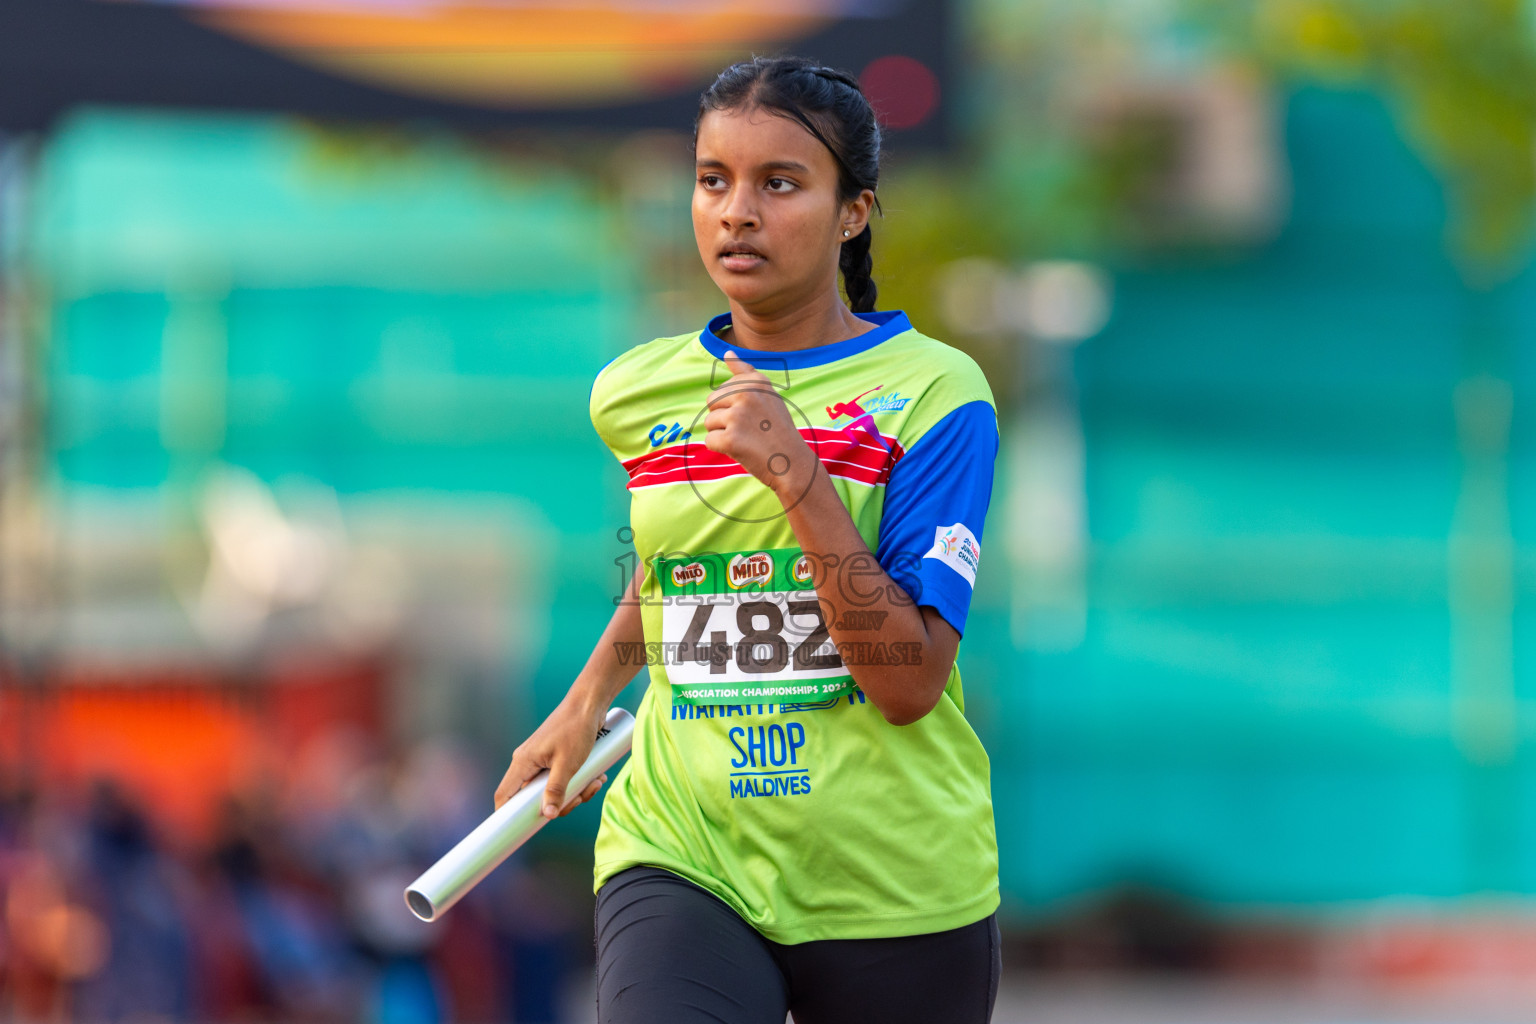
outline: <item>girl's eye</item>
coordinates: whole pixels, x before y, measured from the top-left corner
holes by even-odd
[[[719,184],[721,180],[719,176],[714,174],[706,174],[700,176],[698,180],[700,184],[707,188],[712,188]]]
[[[774,177],[769,179],[765,184],[769,187],[770,191],[786,191],[794,185],[786,179]],[[784,187],[775,187],[776,184]]]

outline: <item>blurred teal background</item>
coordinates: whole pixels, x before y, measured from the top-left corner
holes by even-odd
[[[993,381],[1004,435],[974,606],[960,656],[971,718],[991,754],[1007,922],[1038,951],[1058,922],[1116,891],[1155,892],[1234,928],[1261,918],[1320,928],[1416,897],[1431,916],[1525,907],[1536,892],[1536,417],[1536,282],[1530,235],[1536,183],[1536,22],[1529,5],[1498,2],[1064,3],[976,0],[955,9],[961,59],[945,88],[958,139],[943,151],[890,149],[874,252],[882,308],[907,308],[919,328],[975,355]],[[3,153],[7,423],[3,589],[15,692],[171,667],[249,683],[289,656],[377,665],[384,746],[455,737],[489,791],[516,742],[559,700],[609,617],[625,560],[626,480],[589,425],[586,402],[596,370],[632,344],[697,328],[722,308],[692,250],[686,132],[480,138],[418,126],[338,126],[290,118],[95,107],[77,110],[48,135],[7,138]],[[549,830],[578,893],[596,815],[576,815]],[[1433,973],[1461,962],[1450,952],[1404,969]],[[1363,952],[1353,969],[1389,971]]]

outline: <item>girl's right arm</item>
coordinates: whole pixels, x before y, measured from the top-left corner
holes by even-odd
[[[591,783],[570,806],[562,811],[566,786],[589,754],[609,708],[619,692],[633,679],[638,670],[636,661],[619,657],[621,645],[643,650],[640,590],[646,565],[639,563],[624,596],[598,643],[562,701],[531,736],[514,751],[509,767],[495,792],[494,801],[498,808],[542,769],[549,768],[543,812],[547,818],[560,816],[593,797],[607,777],[605,773]]]

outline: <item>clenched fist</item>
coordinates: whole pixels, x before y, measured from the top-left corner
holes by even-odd
[[[703,443],[709,449],[733,458],[782,499],[787,495],[804,493],[808,473],[813,473],[817,463],[815,454],[796,428],[784,402],[768,378],[729,350],[724,353],[724,361],[732,376],[712,393],[707,401],[708,412],[703,421],[706,433]]]

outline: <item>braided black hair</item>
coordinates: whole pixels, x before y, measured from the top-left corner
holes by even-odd
[[[695,142],[700,121],[709,110],[725,111],[756,107],[796,120],[828,148],[839,166],[839,199],[847,202],[866,189],[877,189],[882,134],[872,108],[851,73],[819,65],[800,56],[759,57],[727,67],[702,94],[694,123]],[[855,312],[873,312],[878,292],[872,279],[871,230],[868,223],[861,232],[843,243],[839,263],[850,308]]]

